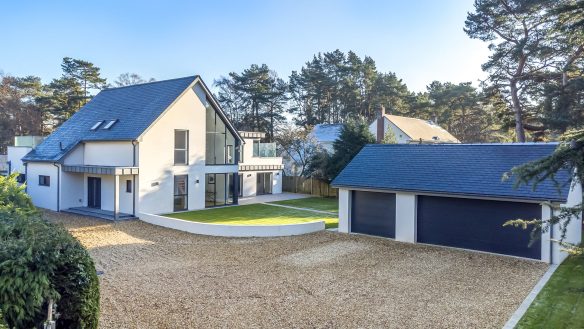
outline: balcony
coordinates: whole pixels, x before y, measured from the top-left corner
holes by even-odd
[[[263,143],[255,142],[253,145],[253,157],[268,158],[272,157],[276,157],[276,143]]]

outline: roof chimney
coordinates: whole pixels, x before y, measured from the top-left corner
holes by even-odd
[[[376,139],[377,143],[382,143],[382,142],[384,138],[385,131],[384,126],[384,122],[385,108],[382,104],[380,106],[377,117],[377,127],[376,131],[377,131],[376,135]]]

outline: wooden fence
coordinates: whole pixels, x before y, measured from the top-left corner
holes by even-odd
[[[309,194],[317,196],[326,197],[337,197],[337,189],[333,188],[326,182],[321,180],[310,178],[295,176],[284,176],[282,184],[283,192],[287,192]]]

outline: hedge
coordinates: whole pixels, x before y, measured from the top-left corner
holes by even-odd
[[[81,244],[62,227],[45,221],[24,192],[23,188],[16,183],[16,175],[5,178],[0,177],[0,303],[6,321],[9,327],[26,328],[41,327],[46,315],[48,299],[53,299],[57,304],[57,312],[61,314],[57,321],[58,328],[97,328],[99,312],[99,283],[93,261]]]

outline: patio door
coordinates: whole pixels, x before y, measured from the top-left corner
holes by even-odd
[[[271,194],[272,192],[272,173],[257,173],[257,186],[256,195]]]
[[[101,178],[95,177],[88,177],[88,193],[87,206],[90,208],[101,209]]]

